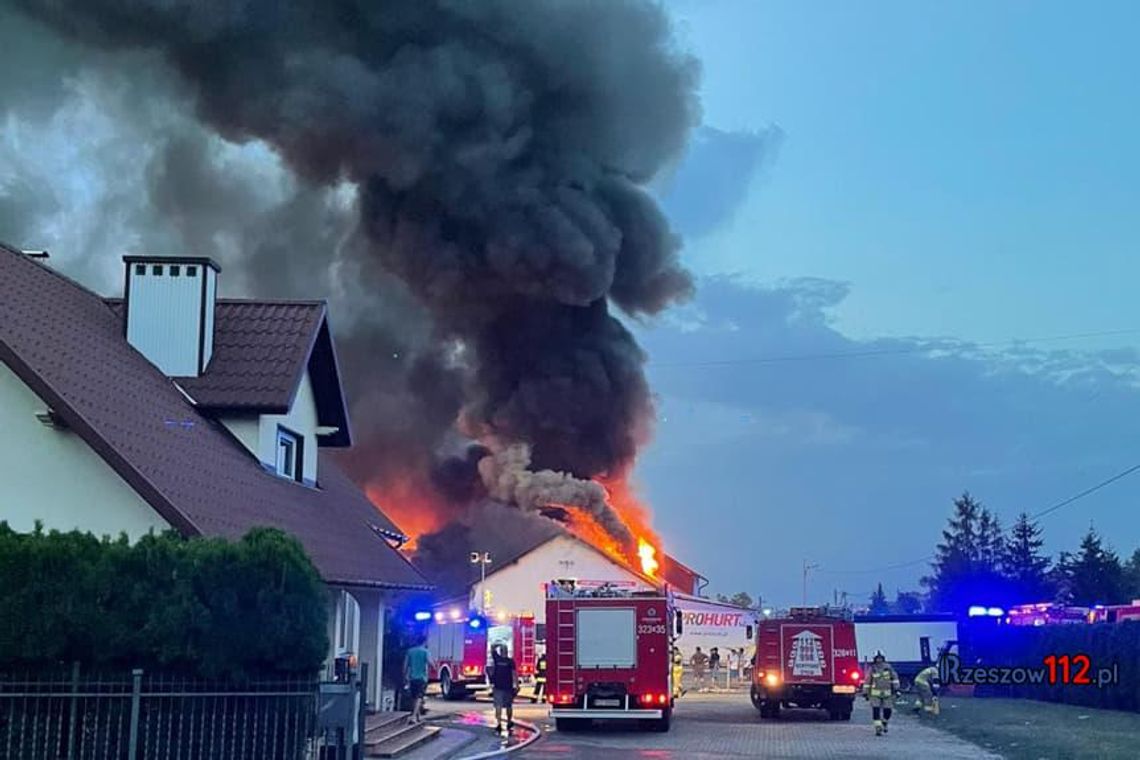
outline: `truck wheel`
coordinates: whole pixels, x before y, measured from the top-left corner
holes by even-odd
[[[449,669],[444,669],[440,675],[440,688],[442,698],[446,700],[453,700],[458,699],[461,693],[456,688],[452,680]],[[465,695],[465,688],[462,693]]]
[[[845,710],[840,716],[840,720],[845,721],[851,721],[852,713],[850,709]]]
[[[653,729],[655,732],[664,733],[670,731],[671,719],[671,709],[665,709],[661,718],[655,721],[654,720]]]
[[[764,707],[761,711],[761,716],[768,719],[775,720],[779,718],[780,708],[780,703],[775,701],[764,703]]]
[[[584,719],[574,718],[555,718],[555,725],[557,731],[569,733],[577,731],[581,729],[584,722]]]
[[[755,689],[752,689],[750,694],[751,700],[753,705],[756,709],[761,711],[763,718],[764,706],[763,708],[764,703],[763,703]]]

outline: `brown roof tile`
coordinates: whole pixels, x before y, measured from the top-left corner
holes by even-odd
[[[215,328],[212,358],[201,376],[178,378],[178,384],[205,408],[284,413],[291,404],[326,312],[325,303],[318,301],[277,301],[218,299],[215,308]],[[123,313],[123,299],[105,299],[118,315]]]
[[[67,278],[7,247],[0,246],[0,359],[168,521],[184,534],[238,538],[254,526],[275,526],[298,537],[327,582],[422,589],[428,582],[371,528],[396,529],[322,452],[318,488],[311,488],[270,474],[217,422],[191,405],[175,385],[124,340],[120,315],[100,297]],[[297,317],[296,335],[313,317],[314,309],[280,310]],[[259,314],[276,313],[271,306]]]

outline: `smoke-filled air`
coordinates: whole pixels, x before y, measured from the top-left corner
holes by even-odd
[[[198,133],[138,109],[150,150],[140,224],[196,229],[195,250],[148,250],[153,253],[214,255],[263,295],[330,297],[357,441],[346,463],[371,496],[407,532],[419,536],[481,512],[471,507],[487,497],[546,515],[563,511],[601,529],[629,555],[647,530],[643,514],[613,503],[601,482],[624,485],[639,448],[650,435],[654,404],[643,370],[645,356],[614,310],[636,319],[653,315],[691,294],[692,281],[678,260],[680,244],[645,186],[679,155],[698,116],[696,62],[677,47],[665,12],[656,4],[639,0],[462,0],[219,2],[192,0],[18,0],[7,10],[79,73],[88,64],[131,80],[134,68],[157,71],[137,91],[186,106]],[[254,180],[216,181],[223,170],[205,145],[217,138],[232,144],[264,143],[293,176],[281,200],[223,224],[241,226],[241,244],[227,247],[209,229],[225,212],[242,216],[241,187],[257,192]],[[178,198],[188,187],[199,189],[195,204]],[[204,205],[202,197],[236,198]]]

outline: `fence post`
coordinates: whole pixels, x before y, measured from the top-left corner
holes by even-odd
[[[67,760],[73,760],[75,752],[76,732],[76,724],[78,705],[79,681],[80,665],[79,661],[74,661],[72,666],[71,683],[71,694],[69,710],[69,725],[67,739]]]
[[[135,667],[132,671],[132,688],[128,759],[137,760],[137,749],[141,701],[141,683],[143,670]]]

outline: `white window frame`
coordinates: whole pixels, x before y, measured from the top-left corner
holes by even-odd
[[[277,429],[275,451],[275,468],[278,475],[303,483],[303,449],[304,441],[301,435],[278,424]],[[289,457],[285,452],[288,445]]]

